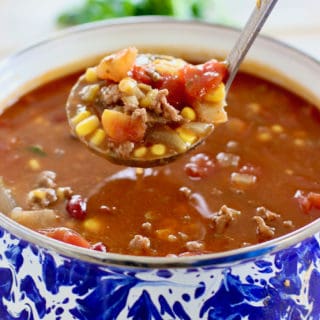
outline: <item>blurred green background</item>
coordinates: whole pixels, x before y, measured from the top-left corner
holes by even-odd
[[[223,13],[223,10],[221,6],[221,0],[219,7],[217,2],[213,0],[85,0],[81,6],[75,7],[66,12],[62,13],[58,18],[58,23],[62,26],[67,26],[106,19],[128,16],[155,15],[164,15],[184,19],[198,19],[219,22],[221,23],[223,19],[223,15],[216,13]]]
[[[127,15],[167,15],[182,19],[199,19],[240,28],[244,25],[253,8],[256,4],[256,0],[118,0],[7,0],[0,0],[0,59],[39,41],[47,38],[51,35],[69,26],[108,18],[121,17]],[[320,59],[320,21],[319,17],[320,7],[320,0],[280,0],[263,28],[262,32],[296,47]]]

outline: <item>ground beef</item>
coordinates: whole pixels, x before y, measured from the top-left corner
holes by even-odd
[[[135,109],[132,114],[132,119],[137,120],[138,120],[144,125],[146,124],[147,120],[147,113],[146,109],[142,108],[137,108],[139,109]]]
[[[145,111],[145,109],[139,108],[139,102],[136,96],[123,96],[121,99],[123,103],[124,112],[128,114],[134,113],[138,108]]]
[[[58,187],[56,190],[57,195],[59,199],[63,200],[68,199],[70,199],[73,194],[73,189],[72,191],[71,187]]]
[[[33,209],[40,209],[48,207],[51,204],[57,201],[58,198],[55,189],[49,188],[37,188],[33,190],[32,190],[28,193],[27,200],[27,202],[28,208]]]
[[[101,87],[97,100],[97,104],[105,107],[112,106],[118,103],[122,95],[118,87],[118,84],[110,83],[109,85]]]
[[[291,228],[289,229],[294,229],[295,227],[292,221],[290,220],[285,220],[287,221],[283,221],[283,225],[286,227]]]
[[[275,229],[267,225],[264,219],[260,216],[254,216],[253,218],[256,223],[257,223],[257,227],[256,232],[258,237],[260,241],[265,241],[273,238],[275,234]]]
[[[56,173],[52,171],[46,170],[47,171],[42,171],[39,175],[36,183],[37,187],[50,188],[55,188],[56,186]]]
[[[263,217],[266,222],[270,222],[273,221],[278,220],[282,217],[280,215],[267,209],[264,207],[258,207],[256,210],[259,215]]]
[[[117,144],[112,141],[108,141],[108,149],[116,155],[116,157],[125,159],[129,157],[134,148],[134,143],[129,141],[124,142],[120,144]]]
[[[157,115],[161,115],[164,118],[170,122],[179,122],[183,119],[181,115],[179,115],[179,111],[172,106],[167,100],[168,90],[166,89],[156,90],[158,89],[153,89],[154,95],[153,103],[148,107],[148,110],[150,110],[154,111]]]
[[[150,232],[152,228],[152,224],[149,222],[144,222],[141,226],[144,230]]]
[[[234,209],[230,208],[225,205],[223,205],[218,212],[214,214],[211,218],[215,232],[220,234],[224,232],[224,231],[228,226],[231,221],[237,216],[241,214],[241,212]]]
[[[180,188],[179,189],[179,190],[185,198],[189,199],[192,193],[192,190],[189,188],[184,186]]]
[[[141,126],[147,129],[147,127],[151,127],[156,123],[181,122],[184,118],[179,114],[179,110],[175,109],[167,100],[168,93],[169,93],[167,89],[153,89],[149,86],[144,86],[143,92],[138,86],[133,96],[120,91],[118,83],[109,83],[109,84],[101,87],[97,98],[95,101],[95,107],[97,114],[102,114],[104,108],[114,108],[131,116],[134,120],[139,119],[141,123]],[[114,152],[117,157],[128,158],[133,150],[134,144],[130,142],[120,143],[115,143],[109,140],[107,148],[113,152]],[[150,98],[150,103],[145,107],[140,107],[140,101],[145,98]]]
[[[202,250],[203,250],[204,246],[204,244],[200,241],[189,241],[186,243],[186,247],[188,251],[193,252],[198,252]]]
[[[111,108],[117,105],[121,106],[124,112],[128,114],[132,114],[138,108],[149,112],[153,112],[157,115],[159,115],[169,122],[179,122],[183,119],[181,115],[179,115],[179,111],[172,106],[167,100],[168,93],[169,93],[167,89],[163,89],[159,90],[150,88],[149,92],[152,92],[151,97],[152,95],[151,103],[148,107],[144,108],[139,107],[139,100],[141,99],[141,95],[145,96],[144,95],[141,90],[137,91],[137,95],[128,96],[120,91],[118,85],[112,83],[107,86],[103,86],[100,90],[100,92],[97,100],[97,104],[106,108]],[[145,117],[145,121],[147,121],[147,117]],[[152,114],[150,119],[153,119]]]
[[[129,242],[129,247],[131,250],[137,252],[135,251],[141,252],[150,250],[150,239],[141,235],[137,234],[139,235],[135,235],[133,239]]]

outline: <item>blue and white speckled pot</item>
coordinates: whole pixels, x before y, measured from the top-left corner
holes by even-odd
[[[250,247],[218,254],[178,258],[150,258],[101,253],[67,245],[45,237],[22,227],[0,214],[0,319],[98,319],[244,319],[261,320],[298,319],[315,320],[320,318],[320,221],[316,221],[308,226],[284,237]],[[73,29],[21,52],[0,64],[0,107],[16,96],[17,89],[21,94],[44,81],[78,68],[80,64],[74,64],[75,55],[80,60],[130,45],[141,47],[167,47],[169,52],[180,49],[190,57],[200,53],[206,58],[206,52],[223,55],[231,48],[238,34],[236,30],[205,24],[175,21],[161,18],[142,18],[136,19],[122,19],[105,23],[100,23]],[[292,82],[283,81],[284,77],[275,77],[276,73],[284,74],[290,79],[299,79],[299,85],[309,89],[300,91],[315,101],[320,101],[320,92],[318,88],[320,69],[319,63],[295,50],[268,38],[260,37],[247,58],[268,66],[272,65],[276,71],[265,74],[283,85],[292,86]],[[58,68],[56,73],[47,73]]]

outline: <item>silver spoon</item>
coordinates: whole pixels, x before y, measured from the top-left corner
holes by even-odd
[[[79,94],[83,88],[83,77],[80,78],[73,88],[69,96],[66,106],[67,114],[72,133],[85,143],[90,150],[112,162],[121,165],[136,167],[150,167],[163,165],[174,160],[185,153],[193,149],[203,142],[213,131],[213,124],[202,121],[188,123],[188,129],[197,134],[197,139],[188,143],[184,143],[179,137],[174,130],[162,131],[152,131],[151,138],[151,145],[158,145],[158,142],[166,141],[165,147],[169,150],[170,144],[174,145],[174,150],[169,152],[161,152],[161,150],[155,150],[158,152],[152,152],[148,138],[145,138],[143,147],[138,147],[139,151],[144,152],[148,152],[146,156],[133,152],[125,154],[121,151],[115,151],[114,145],[109,143],[103,143],[103,147],[95,145],[87,136],[82,136],[77,133],[74,117],[84,108],[79,99]],[[242,61],[278,0],[259,0],[234,46],[225,60],[228,72],[228,77],[225,86],[225,95],[227,94]],[[92,112],[100,118],[104,108],[95,108]],[[163,59],[174,60],[174,57],[167,57],[161,56]],[[125,145],[129,147],[133,144],[129,142]],[[103,135],[102,130],[99,134]]]
[[[247,53],[271,12],[276,4],[278,0],[257,0],[257,4],[247,22],[234,46],[227,57],[226,62],[227,60],[229,74],[228,79],[226,83],[226,91],[227,93],[237,73],[241,63],[245,57]]]

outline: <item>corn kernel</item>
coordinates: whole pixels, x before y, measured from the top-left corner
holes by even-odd
[[[127,77],[121,80],[118,85],[120,91],[129,95],[134,95],[137,88],[137,83],[133,78]]]
[[[184,107],[181,111],[181,113],[182,117],[188,120],[193,121],[196,119],[196,114],[194,110],[190,107]]]
[[[43,192],[45,191],[38,189],[36,189],[32,191],[32,194],[34,198],[41,199],[45,199],[46,197],[46,192]]]
[[[143,92],[147,92],[153,89],[152,88],[150,85],[149,85],[142,83],[138,83],[138,85],[137,85],[139,89]]]
[[[36,117],[34,120],[34,123],[37,124],[41,124],[42,127],[47,127],[51,125],[51,121],[50,123],[47,119],[42,118],[44,117],[38,116],[40,117]]]
[[[101,227],[101,223],[95,218],[88,218],[90,219],[86,219],[83,223],[83,226],[86,230],[87,231],[94,233],[100,232],[99,231]]]
[[[260,132],[257,137],[258,140],[262,142],[266,142],[271,140],[272,139],[272,135],[268,132]]]
[[[39,161],[36,159],[30,159],[28,162],[29,167],[33,170],[35,171],[40,170],[41,167]]]
[[[181,127],[176,130],[178,133],[180,137],[183,141],[187,143],[192,144],[197,140],[197,136],[191,131],[187,129]]]
[[[276,125],[272,125],[271,130],[276,133],[282,133],[284,130],[282,126],[278,124],[274,124]]]
[[[140,101],[140,106],[146,108],[150,106],[155,101],[157,94],[158,94],[156,90],[150,90]]]
[[[209,90],[205,96],[204,95],[204,100],[210,102],[218,102],[222,101],[225,97],[225,87],[223,83],[222,83],[212,90]]]
[[[93,134],[93,135],[90,140],[90,143],[96,146],[98,146],[105,140],[106,134],[104,130],[100,128],[98,128]]]
[[[164,229],[159,229],[155,231],[157,238],[163,240],[168,240],[169,235],[173,233],[172,232],[170,229],[166,228]]]
[[[91,84],[93,85],[88,85],[83,88],[80,93],[81,99],[86,102],[92,102],[95,98],[100,88],[101,87],[97,84]]]
[[[305,140],[300,138],[296,138],[295,140],[294,138],[294,144],[299,147],[301,147],[305,145]]]
[[[141,147],[140,147],[134,150],[134,157],[139,158],[141,158],[145,156],[147,152],[147,148],[143,146]]]
[[[249,111],[255,114],[259,113],[261,109],[261,105],[257,103],[250,103],[247,105],[248,111]]]
[[[78,136],[84,136],[88,135],[92,133],[99,127],[100,123],[98,118],[96,115],[92,115],[78,123],[75,128],[75,131]]]
[[[157,156],[163,156],[166,152],[166,146],[162,144],[154,144],[151,148],[152,155],[153,154]]]
[[[68,199],[72,196],[73,192],[71,188],[69,187],[58,187],[56,190],[56,194],[59,200],[63,200]]]
[[[72,124],[76,125],[83,120],[89,117],[91,114],[88,110],[84,110],[80,112],[75,115],[71,120]]]
[[[85,73],[85,80],[89,83],[96,82],[98,79],[97,75],[96,70],[94,67],[90,67],[89,69],[88,67]]]

